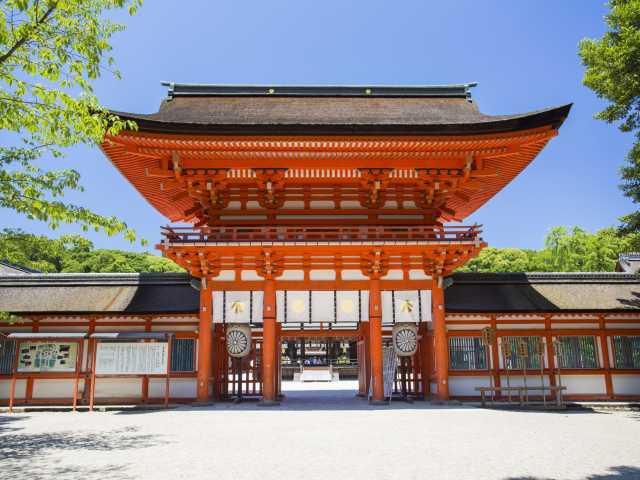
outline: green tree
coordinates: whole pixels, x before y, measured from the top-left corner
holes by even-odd
[[[124,29],[123,25],[109,20],[107,16],[114,10],[126,8],[134,15],[142,0],[1,0],[0,5],[0,130],[13,140],[0,147],[0,206],[11,209],[30,218],[47,222],[52,229],[63,223],[77,223],[85,230],[91,228],[113,234],[122,232],[132,241],[136,234],[117,218],[104,216],[84,207],[64,202],[62,198],[67,190],[81,190],[78,172],[71,169],[44,171],[35,162],[46,153],[60,158],[63,148],[82,143],[94,145],[102,141],[105,133],[116,133],[124,129],[136,128],[134,124],[121,121],[100,105],[90,84],[106,70],[119,79],[119,73],[113,69],[110,41],[113,34]]]
[[[579,45],[579,53],[586,69],[583,83],[595,92],[599,97],[607,100],[610,104],[595,116],[609,123],[617,123],[623,132],[635,132],[636,140],[626,159],[626,163],[621,170],[622,183],[621,188],[624,194],[635,203],[640,203],[640,0],[609,0],[610,11],[606,17],[606,22],[609,30],[599,39],[583,39]],[[621,218],[623,232],[631,232],[640,231],[640,210]]]
[[[640,243],[640,234],[636,233],[622,235],[614,228],[602,229],[594,233],[590,233],[578,227],[569,228],[563,227],[553,227],[545,238],[544,248],[540,250],[525,250],[510,248],[487,248],[481,251],[478,256],[467,263],[460,271],[495,272],[610,272],[614,269],[620,253],[638,250]]]
[[[100,273],[131,272],[179,272],[184,270],[169,259],[146,253],[129,252],[117,250],[95,250],[92,242],[78,235],[63,235],[57,239],[51,239],[45,236],[29,234],[19,230],[6,229],[0,232],[0,260],[4,260],[48,273],[64,272],[69,273],[86,273],[93,272]]]

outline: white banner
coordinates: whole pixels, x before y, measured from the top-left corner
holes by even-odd
[[[360,320],[368,321],[368,291],[360,291],[360,299],[357,291],[286,291],[286,309],[285,305],[285,291],[277,291],[277,322],[284,322],[286,317],[286,323],[310,323],[310,319],[313,324],[325,323],[331,323],[337,320],[338,323],[356,323]],[[311,297],[311,305],[308,304]]]
[[[382,291],[383,321],[384,324],[396,323],[414,323],[431,321],[431,291],[423,291],[411,290],[405,291],[398,290],[394,291]]]
[[[168,365],[168,343],[144,343],[140,342],[124,343],[108,343],[98,342],[96,354],[96,374],[166,374]]]
[[[223,318],[225,323],[249,323],[252,321],[258,323],[262,322],[263,296],[263,291],[228,291],[226,292],[214,292],[213,297],[214,323],[223,323]]]

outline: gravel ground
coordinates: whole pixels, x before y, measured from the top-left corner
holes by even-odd
[[[346,479],[520,479],[578,479],[605,480],[640,479],[640,417],[637,413],[545,412],[492,411],[471,407],[439,407],[420,402],[409,404],[395,402],[389,407],[370,407],[364,400],[354,398],[353,383],[341,382],[337,384],[305,384],[300,392],[300,385],[288,384],[287,397],[280,407],[262,408],[250,402],[238,405],[226,404],[197,408],[186,407],[165,411],[70,413],[37,413],[0,415],[0,479],[183,479]]]

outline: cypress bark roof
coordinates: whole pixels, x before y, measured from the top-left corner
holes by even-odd
[[[316,134],[363,134],[378,135],[393,134],[416,135],[501,133],[550,125],[557,129],[568,115],[571,104],[515,115],[486,115],[481,113],[469,94],[469,88],[475,84],[412,87],[360,87],[233,86],[168,84],[170,88],[167,99],[163,101],[158,112],[150,114],[132,113],[113,111],[122,118],[134,120],[141,131],[194,134]]]
[[[152,274],[36,274],[21,276],[0,276],[0,311],[19,313],[197,313],[199,308],[199,294],[191,285],[191,279],[187,274],[156,273]],[[457,273],[452,276],[453,284],[445,290],[445,301],[447,312],[530,312],[579,311],[619,311],[640,310],[640,277],[622,273],[511,273],[499,274]]]

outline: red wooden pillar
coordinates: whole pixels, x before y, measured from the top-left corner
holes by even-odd
[[[420,341],[419,355],[421,382],[422,383],[421,388],[423,397],[426,401],[430,395],[430,381],[433,368],[433,361],[432,357],[433,353],[432,344],[433,338],[427,328],[427,323],[422,323],[419,328],[420,336],[421,336]]]
[[[369,334],[371,383],[372,399],[372,403],[384,403],[383,362],[382,333],[382,314],[380,284],[379,278],[371,278],[369,284]]]
[[[610,367],[610,362],[608,338],[606,334],[606,327],[604,315],[599,315],[599,328],[601,332],[599,336],[600,340],[603,364],[602,365],[605,375],[605,379],[606,395],[608,399],[613,399],[615,398]]]
[[[499,349],[498,345],[499,339],[497,333],[497,322],[496,315],[491,315],[491,328],[494,333],[492,342],[491,347],[491,359],[493,373],[494,383],[494,387],[501,387],[500,360]]]
[[[200,293],[200,308],[199,319],[198,342],[198,360],[197,383],[197,402],[208,402],[210,397],[209,390],[211,371],[212,337],[213,306],[212,291],[208,284],[206,278],[203,278]]]
[[[213,324],[213,357],[212,368],[213,388],[213,400],[221,400],[223,396],[223,376],[227,374],[226,370],[223,366],[223,358],[225,351],[225,346],[222,340],[224,335],[223,326],[222,324]]]
[[[277,370],[276,362],[277,338],[276,311],[276,294],[275,281],[272,279],[265,279],[264,284],[263,309],[263,332],[262,355],[262,366],[263,398],[260,405],[269,406],[278,404],[276,380]]]
[[[448,373],[449,364],[448,343],[445,320],[444,293],[442,277],[435,277],[432,290],[433,322],[435,357],[437,388],[436,396],[440,400],[448,400],[449,396]]]

